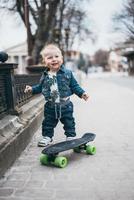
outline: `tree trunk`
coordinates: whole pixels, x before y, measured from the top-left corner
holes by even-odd
[[[35,41],[33,49],[32,54],[34,60],[34,64],[38,64],[40,59],[40,52],[41,50],[44,46],[49,40],[50,35],[49,35],[53,25],[58,5],[60,2],[60,0],[56,0],[54,1],[49,3],[49,9],[40,8],[39,13],[39,18],[38,29],[35,36]]]

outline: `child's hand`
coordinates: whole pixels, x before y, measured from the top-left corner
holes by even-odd
[[[24,91],[25,92],[23,93],[32,92],[32,87],[28,85],[26,85],[26,87]]]
[[[87,93],[83,93],[82,97],[80,97],[86,101],[88,100],[89,96]]]

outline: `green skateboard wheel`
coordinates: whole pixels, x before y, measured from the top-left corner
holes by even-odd
[[[67,166],[67,158],[65,157],[56,157],[54,161],[54,165],[58,167],[63,168]]]
[[[77,147],[73,149],[75,151],[73,152],[80,153],[81,151],[82,150],[78,147]]]
[[[96,147],[91,145],[87,145],[86,148],[86,153],[92,155],[96,154]]]
[[[44,154],[41,154],[40,159],[41,164],[46,165],[48,165],[49,161],[48,160],[48,155]]]

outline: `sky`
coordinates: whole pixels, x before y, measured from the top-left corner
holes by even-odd
[[[93,26],[92,30],[94,30],[94,36],[97,36],[98,39],[95,39],[95,41],[93,44],[90,39],[87,38],[85,43],[82,46],[82,52],[83,50],[86,54],[87,50],[90,54],[93,54],[96,50],[101,48],[106,50],[114,46],[114,43],[118,41],[123,41],[124,37],[121,33],[113,31],[112,27],[113,27],[112,17],[115,12],[119,12],[122,8],[124,0],[110,0],[112,1],[106,0],[90,0],[89,6],[85,6],[86,8],[89,19],[89,25],[91,20],[93,22],[92,26]]]
[[[108,49],[113,45],[115,41],[119,41],[122,40],[122,35],[118,33],[112,32],[112,23],[111,18],[112,16],[115,12],[120,10],[122,6],[122,4],[124,0],[111,0],[113,1],[105,0],[90,0],[88,4],[85,5],[85,9],[89,19],[86,20],[87,26],[92,22],[92,30],[94,30],[94,36],[97,36],[98,39],[95,39],[94,43],[91,42],[90,38],[86,38],[85,42],[80,43],[76,42],[72,49],[77,49],[82,51],[83,53],[94,54],[95,51],[101,48],[102,49]],[[7,16],[3,14],[3,18],[0,22],[0,50],[4,50],[4,49],[17,44],[25,41],[26,39],[26,31],[23,25],[19,23],[19,20],[16,21],[15,17],[12,16],[12,15],[7,18]]]

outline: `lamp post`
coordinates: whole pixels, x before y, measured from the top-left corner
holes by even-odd
[[[27,31],[27,47],[28,53],[27,64],[30,65],[32,64],[31,47],[30,34],[30,30],[29,15],[28,0],[25,0],[24,3],[24,9],[25,23]]]
[[[62,32],[59,28],[55,28],[53,31],[54,42],[55,42],[61,47],[62,47],[63,50],[67,52],[68,51],[69,41],[70,28],[65,28]],[[64,34],[64,38],[63,36]]]
[[[60,34],[61,36],[60,29],[59,28],[55,28],[53,31],[54,36],[54,40],[58,45],[60,42]]]
[[[68,51],[69,40],[70,28],[66,28],[64,29],[65,31],[65,39],[66,51]]]

